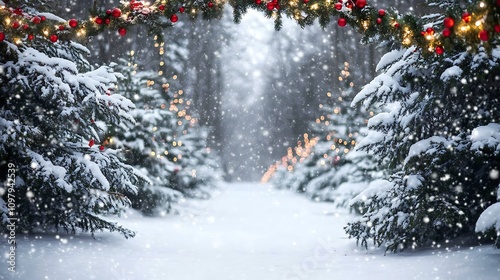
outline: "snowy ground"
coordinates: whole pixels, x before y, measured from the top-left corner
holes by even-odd
[[[8,266],[4,261],[0,273],[0,279],[104,279],[108,280],[143,279],[192,280],[203,279],[225,280],[230,279],[245,280],[320,279],[500,279],[500,251],[488,246],[442,244],[441,248],[430,248],[384,256],[383,249],[365,250],[355,246],[355,242],[346,238],[342,229],[350,215],[324,203],[314,203],[302,197],[289,192],[270,189],[268,185],[248,184],[231,184],[224,186],[212,200],[196,203],[194,210],[189,214],[159,218],[144,218],[132,213],[119,222],[139,233],[134,239],[126,240],[115,234],[101,233],[94,240],[87,234],[72,236],[68,235],[18,236],[16,277],[6,270]]]

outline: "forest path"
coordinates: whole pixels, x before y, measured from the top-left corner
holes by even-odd
[[[224,185],[211,200],[194,202],[188,205],[191,210],[183,215],[158,218],[145,218],[133,212],[118,221],[126,227],[137,231],[137,237],[126,241],[115,234],[99,233],[94,240],[87,234],[69,235],[22,236],[18,238],[16,279],[98,279],[115,280],[138,279],[195,280],[256,280],[313,279],[317,280],[344,279],[496,279],[500,273],[500,252],[489,246],[462,246],[462,249],[455,248],[423,249],[419,251],[385,255],[382,249],[367,250],[355,246],[355,241],[347,239],[342,228],[350,218],[346,211],[333,208],[331,204],[314,202],[288,191],[275,190],[266,185],[240,183]],[[5,269],[0,270],[0,279],[13,279]]]

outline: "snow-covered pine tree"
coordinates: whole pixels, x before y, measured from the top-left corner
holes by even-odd
[[[320,156],[316,162],[317,176],[308,182],[306,189],[306,193],[316,200],[330,201],[339,206],[346,207],[351,199],[365,188],[374,175],[375,166],[369,154],[354,149],[357,143],[366,133],[364,127],[368,113],[362,108],[351,108],[350,104],[358,88],[352,80],[349,69],[349,64],[345,62],[339,76],[341,83],[337,90],[327,93],[328,99],[321,107],[322,115],[311,124],[310,128],[318,138],[318,144],[314,146],[312,154],[316,154]]]
[[[304,194],[313,199],[332,202],[339,206],[347,207],[349,201],[366,187],[372,178],[374,165],[370,155],[361,151],[354,151],[354,147],[363,134],[361,130],[365,126],[366,112],[361,108],[354,109],[350,107],[356,88],[350,76],[349,65],[346,61],[337,80],[341,81],[339,88],[332,92],[328,92],[326,101],[320,105],[321,116],[309,125],[314,139],[314,145],[311,145],[310,150],[305,153],[301,145],[295,148],[295,154],[299,157],[290,171],[285,168],[279,168],[272,181],[273,185],[279,188],[288,188]],[[308,141],[306,133],[304,140]]]
[[[183,90],[178,90],[173,95],[170,104],[170,110],[175,114],[174,123],[175,123],[171,141],[169,141],[170,148],[169,159],[178,164],[179,168],[174,172],[170,178],[172,185],[171,187],[183,193],[186,197],[193,198],[210,198],[209,190],[215,187],[216,183],[220,181],[223,175],[218,156],[207,146],[208,128],[199,125],[197,117],[190,112],[190,108],[193,104],[186,96]]]
[[[499,144],[500,99],[499,95],[500,51],[497,36],[485,38],[480,26],[491,22],[482,22],[480,11],[474,16],[478,21],[478,30],[466,36],[480,36],[481,42],[474,48],[461,45],[446,48],[444,53],[436,47],[438,55],[433,55],[418,47],[395,48],[383,57],[377,68],[381,73],[357,95],[353,103],[376,108],[382,112],[369,119],[369,135],[359,144],[361,149],[368,150],[377,156],[379,163],[391,174],[384,179],[372,182],[369,187],[351,202],[360,204],[365,213],[346,227],[347,234],[366,246],[371,238],[377,246],[384,245],[391,251],[431,244],[473,232],[480,215],[497,200],[499,183],[498,169],[500,165]],[[422,18],[427,29],[424,35],[441,32],[452,25],[450,17],[467,8],[476,9],[477,1],[429,1],[442,11]],[[494,204],[486,212],[477,229],[483,233],[492,228],[499,232],[499,218],[498,204]],[[468,18],[455,17],[453,31],[459,36],[462,31],[469,32]],[[498,2],[490,1],[498,17]]]
[[[181,167],[176,163],[170,160],[169,155],[172,140],[177,125],[174,113],[169,110],[169,104],[168,87],[161,81],[161,77],[152,71],[142,70],[135,60],[134,52],[130,51],[130,61],[123,59],[115,66],[115,70],[121,73],[120,85],[116,92],[134,101],[136,108],[130,112],[136,123],[122,123],[110,128],[108,132],[108,142],[115,147],[120,149],[127,163],[142,171],[151,181],[139,185],[137,193],[130,195],[132,207],[148,215],[167,213],[171,211],[173,204],[181,198],[182,194],[174,189],[171,185],[170,178]]]
[[[4,38],[0,44],[0,136],[0,144],[2,179],[7,165],[15,166],[16,179],[14,187],[15,209],[6,209],[7,192],[3,193],[0,210],[3,226],[15,215],[18,230],[29,231],[36,229],[60,229],[72,232],[79,230],[94,232],[100,230],[118,231],[126,237],[135,235],[131,231],[104,219],[101,215],[118,214],[131,203],[125,194],[136,192],[136,185],[142,179],[139,172],[122,162],[114,150],[99,145],[107,123],[134,122],[129,112],[134,106],[131,101],[118,94],[106,94],[117,82],[116,75],[111,68],[104,66],[92,69],[85,59],[89,52],[85,47],[74,42],[54,43],[36,37],[22,38],[17,41]],[[53,14],[45,13],[43,17],[57,19]]]

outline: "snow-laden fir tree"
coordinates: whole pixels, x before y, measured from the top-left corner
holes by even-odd
[[[123,60],[114,68],[124,75],[117,92],[134,101],[136,108],[130,113],[137,122],[131,125],[125,123],[109,130],[107,140],[122,151],[127,163],[144,172],[151,180],[151,184],[143,184],[139,187],[137,195],[130,196],[132,206],[146,214],[168,213],[182,197],[195,198],[209,198],[209,189],[214,188],[221,176],[216,154],[211,154],[206,142],[208,134],[206,129],[198,125],[196,117],[190,114],[191,101],[186,99],[183,89],[170,93],[172,89],[179,86],[178,79],[171,80],[168,84],[163,77],[152,71],[142,70],[142,66],[136,63],[134,54],[132,51],[129,62]]]
[[[111,68],[104,66],[92,68],[84,58],[90,53],[84,46],[73,42],[53,43],[35,37],[32,41],[14,42],[7,39],[0,43],[0,131],[1,177],[5,178],[4,167],[11,163],[16,166],[15,195],[15,213],[10,213],[5,206],[6,191],[0,200],[0,213],[3,226],[13,214],[18,218],[17,229],[27,231],[38,229],[60,229],[72,232],[79,230],[94,232],[100,230],[119,231],[127,237],[132,236],[132,232],[104,219],[103,215],[120,213],[130,202],[126,195],[136,193],[136,185],[143,179],[137,170],[123,163],[115,151],[99,144],[107,125],[134,121],[129,111],[135,107],[131,101],[118,94],[105,94],[116,86],[117,75]]]
[[[370,132],[359,144],[360,150],[368,150],[378,158],[379,163],[389,174],[385,179],[373,181],[368,188],[350,203],[360,205],[364,214],[346,227],[347,233],[366,247],[370,239],[377,245],[384,245],[391,251],[419,246],[453,238],[474,231],[479,217],[483,213],[477,227],[478,231],[487,234],[489,230],[500,232],[499,220],[500,214],[498,203],[488,208],[498,199],[500,156],[500,95],[500,63],[500,51],[497,36],[488,42],[481,43],[476,49],[457,46],[447,49],[442,55],[424,54],[422,49],[416,47],[396,48],[384,55],[377,67],[381,74],[359,92],[353,103],[378,109],[380,113],[371,118],[368,124]],[[427,23],[426,27],[433,27],[440,33],[445,15],[464,8],[465,1],[432,1],[441,8],[443,12],[423,17]]]
[[[139,185],[137,194],[131,195],[132,207],[150,215],[171,212],[173,204],[182,198],[182,194],[175,190],[176,186],[172,186],[171,178],[179,170],[180,166],[169,158],[170,147],[177,124],[176,116],[169,109],[170,98],[167,93],[168,87],[164,86],[160,77],[152,71],[141,70],[134,58],[134,53],[132,50],[129,61],[121,60],[119,64],[114,67],[116,71],[121,73],[120,85],[116,92],[134,101],[136,108],[130,112],[136,123],[122,123],[112,127],[108,131],[108,142],[120,150],[127,163],[142,171],[151,181]]]
[[[328,100],[319,106],[322,115],[310,124],[310,130],[315,138],[315,142],[309,153],[294,164],[293,169],[287,172],[286,168],[280,168],[279,172],[285,175],[278,174],[272,184],[282,188],[290,188],[298,192],[302,192],[313,199],[332,202],[339,206],[346,207],[350,199],[351,199],[367,186],[368,182],[372,179],[374,166],[371,156],[361,151],[354,151],[355,144],[362,137],[367,113],[362,109],[352,109],[350,105],[356,89],[349,72],[349,65],[346,61],[339,77],[341,84],[337,90],[327,93]],[[295,151],[302,154],[301,149]]]
[[[176,189],[189,198],[210,198],[210,192],[222,178],[223,174],[221,166],[221,161],[217,154],[212,151],[207,142],[209,135],[209,128],[200,125],[197,116],[191,112],[192,101],[187,98],[183,90],[177,90],[173,95],[170,104],[170,109],[175,115],[174,121],[175,125],[171,140],[167,143],[170,145],[169,159],[179,165],[170,179],[172,183],[172,188]]]

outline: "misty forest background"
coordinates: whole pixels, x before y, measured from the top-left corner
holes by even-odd
[[[193,102],[192,109],[198,114],[201,125],[211,127],[209,146],[220,154],[228,180],[258,181],[267,168],[286,153],[288,147],[293,146],[308,132],[310,124],[320,115],[320,106],[328,97],[326,92],[340,92],[345,86],[345,81],[338,78],[348,62],[348,80],[355,92],[375,76],[375,66],[381,56],[374,45],[360,45],[361,36],[348,27],[340,28],[334,23],[323,29],[317,24],[303,29],[287,19],[281,31],[275,31],[273,21],[255,12],[249,12],[238,26],[232,22],[231,11],[228,6],[221,20],[209,21],[201,19],[180,21],[172,28],[164,30],[163,58],[159,55],[161,46],[139,26],[130,29],[127,36],[122,37],[111,31],[92,39],[89,49],[93,52],[89,60],[93,63],[111,63],[129,56],[132,49],[139,69],[159,71],[169,80],[176,76],[180,87]],[[93,0],[64,0],[53,12],[61,16],[83,18],[89,15]],[[428,7],[417,1],[391,1],[372,1],[375,6],[395,8],[401,12],[411,11],[415,14],[425,14]],[[108,0],[100,4],[107,6],[117,6],[119,0]]]

